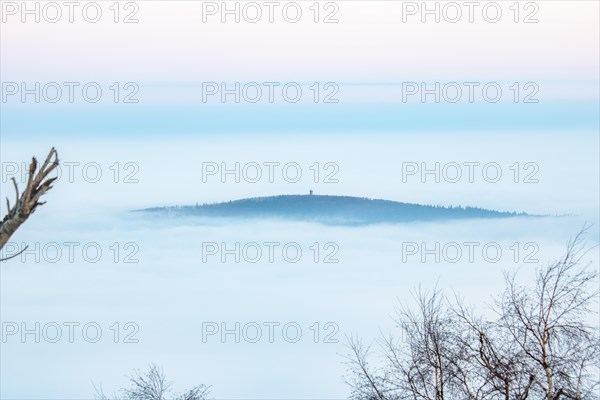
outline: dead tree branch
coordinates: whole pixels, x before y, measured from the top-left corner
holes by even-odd
[[[24,191],[20,194],[16,180],[12,178],[16,193],[16,197],[15,204],[11,207],[9,199],[6,199],[8,212],[0,223],[0,249],[2,249],[9,239],[19,228],[35,211],[37,207],[44,204],[40,199],[45,193],[53,187],[52,184],[57,178],[48,178],[49,174],[57,168],[59,164],[58,155],[53,147],[49,153],[44,162],[38,170],[38,162],[34,156],[29,166],[27,183]]]

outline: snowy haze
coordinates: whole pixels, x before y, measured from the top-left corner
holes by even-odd
[[[54,198],[44,209],[68,209],[75,213],[107,208],[123,210],[170,205],[189,205],[280,194],[308,194],[309,190],[322,195],[347,195],[425,204],[474,206],[498,210],[521,211],[533,214],[579,214],[594,219],[598,211],[598,136],[593,132],[573,132],[563,135],[558,134],[514,132],[491,133],[383,134],[369,133],[349,135],[322,134],[300,135],[215,135],[210,137],[140,138],[41,138],[31,145],[15,139],[2,139],[3,185],[12,175],[9,163],[17,163],[17,178],[22,178],[22,163],[34,154],[41,158],[51,146],[56,146],[63,164],[61,178],[52,194]],[[240,182],[236,184],[234,174],[221,175],[223,164],[232,171],[240,162]],[[439,184],[434,173],[423,173],[423,166],[432,171],[439,162]],[[259,164],[263,177],[255,180],[256,170],[250,163]],[[211,175],[207,163],[217,163],[219,171]],[[273,163],[273,183],[269,182],[269,163]],[[456,178],[456,163],[460,167],[461,179]],[[298,165],[302,176],[294,183]],[[469,162],[472,166],[472,184],[469,180]],[[318,163],[319,175],[315,177],[315,163]],[[410,175],[415,162],[419,170]],[[289,163],[287,174],[282,169]],[[203,181],[203,162],[206,173]],[[337,165],[325,167],[328,162]]]
[[[89,184],[75,165],[72,184],[64,174],[47,197],[47,202],[10,241],[17,244],[28,243],[33,252],[2,265],[2,322],[51,323],[98,323],[104,334],[97,343],[87,343],[75,327],[74,343],[69,343],[67,327],[58,343],[35,343],[31,333],[22,344],[19,335],[8,336],[2,347],[2,396],[10,398],[90,398],[93,392],[92,381],[109,392],[125,384],[127,374],[154,361],[182,388],[198,383],[213,384],[213,395],[220,398],[343,398],[349,391],[342,381],[345,335],[358,334],[368,339],[394,327],[389,317],[397,300],[407,301],[419,285],[459,291],[480,309],[501,286],[502,271],[521,266],[523,275],[528,277],[538,263],[545,264],[560,256],[566,242],[585,222],[597,220],[597,170],[597,136],[579,132],[576,139],[532,134],[438,135],[295,136],[229,137],[182,141],[174,140],[44,140],[32,148],[13,140],[2,142],[2,160],[25,160],[32,151],[40,155],[52,144],[58,147],[62,162],[98,163],[105,178]],[[428,204],[464,205],[548,215],[568,214],[572,216],[385,225],[365,227],[333,227],[299,222],[255,221],[230,221],[225,223],[149,217],[129,210],[153,206],[191,204],[284,193],[307,193],[311,189],[320,194],[340,194]],[[498,162],[506,175],[514,162],[539,164],[538,183],[514,183],[513,177],[488,184],[476,174],[474,183],[422,183],[419,177],[402,183],[402,162],[431,162]],[[213,176],[202,182],[202,162],[231,162],[298,162],[307,177],[290,184],[276,174],[274,183],[223,183]],[[226,323],[228,328],[255,322],[264,327],[261,341],[234,343],[232,334],[224,344],[218,335],[202,340],[203,322]],[[264,255],[255,263],[247,261],[254,253],[236,263],[230,254],[223,264],[219,255],[205,255],[206,242],[232,247],[236,244],[260,243]],[[266,323],[297,323],[303,331],[298,343],[288,343],[276,327],[273,342],[269,344]],[[333,162],[339,166],[338,183],[313,183],[311,164]],[[114,183],[114,163],[136,162],[138,183]],[[411,243],[433,249],[438,241],[448,252],[438,260],[409,252]],[[295,263],[286,261],[280,248],[288,242],[300,246],[303,256]],[[102,249],[98,262],[87,262],[81,248],[89,242]],[[123,343],[126,322],[136,323],[138,343]],[[279,242],[271,262],[262,243]],[[502,251],[501,257],[483,253],[482,246],[490,244]],[[598,229],[595,225],[587,236],[590,243],[598,243]],[[112,327],[120,322],[120,338],[115,344]],[[470,260],[465,243],[478,243]],[[463,253],[459,259],[449,243],[458,243]],[[314,323],[320,323],[318,343],[314,343]],[[321,249],[316,260],[311,246],[316,242]],[[68,242],[78,243],[70,260]],[[324,263],[326,254],[338,263]],[[598,266],[596,253],[587,257]],[[335,243],[335,248],[323,249],[326,243]],[[87,259],[96,258],[92,248]]]
[[[299,22],[221,23],[218,14],[203,24],[202,1],[143,1],[118,3],[121,21],[137,4],[136,23],[113,23],[112,2],[100,2],[104,15],[100,22],[26,22],[2,7],[0,45],[2,81],[0,131],[0,217],[7,211],[4,197],[14,198],[12,176],[24,188],[28,162],[34,154],[40,161],[54,145],[61,159],[61,176],[40,207],[2,250],[6,257],[29,245],[24,255],[0,264],[0,308],[2,323],[0,397],[14,399],[90,399],[101,384],[107,394],[126,384],[128,374],[156,362],[180,390],[201,383],[212,385],[215,398],[345,398],[350,390],[342,381],[346,335],[357,334],[367,341],[394,328],[389,316],[398,300],[407,301],[418,286],[459,292],[480,310],[502,285],[502,271],[519,267],[524,277],[562,254],[567,240],[599,217],[598,54],[599,2],[590,1],[518,1],[519,21],[513,23],[512,2],[500,1],[504,15],[498,23],[485,22],[479,13],[474,23],[422,22],[418,14],[403,24],[403,1],[319,1],[321,20],[338,4],[337,23],[312,23],[312,2],[301,1],[305,17]],[[190,205],[285,194],[309,194],[351,196],[442,206],[468,206],[538,215],[542,217],[344,227],[269,220],[224,221],[159,217],[131,211],[145,208]],[[297,103],[286,101],[278,89],[274,102],[215,96],[203,103],[203,84],[239,86],[254,82],[302,86],[304,95]],[[256,344],[213,335],[203,340],[203,327],[235,328],[236,321],[242,327],[262,326],[262,338]],[[455,83],[463,88],[463,97],[455,103],[446,94],[403,99],[405,83],[427,88]],[[288,343],[280,331],[287,322],[303,330],[297,343]],[[503,89],[498,103],[484,99],[482,88],[490,82]],[[87,343],[80,330],[86,323],[103,331],[97,343]],[[88,83],[101,87],[103,95],[97,103],[88,101],[82,89]],[[599,243],[598,225],[592,226],[586,237],[591,246]],[[59,86],[63,91],[59,102],[41,91]],[[465,82],[477,83],[475,101],[469,101]],[[238,244],[245,253],[237,263],[229,251]],[[78,84],[72,103],[65,82]],[[332,83],[337,102],[324,102]],[[277,244],[272,263],[265,243]],[[598,252],[590,252],[588,258],[598,269]],[[36,343],[35,322],[46,336]],[[538,23],[524,23],[533,8]],[[270,344],[268,323],[278,324]],[[136,103],[124,102],[134,87]],[[22,6],[23,2],[2,2],[1,7]],[[303,253],[292,263],[296,247]],[[34,331],[21,338],[22,327]],[[75,328],[71,344],[68,325]],[[13,92],[24,87],[30,94]]]

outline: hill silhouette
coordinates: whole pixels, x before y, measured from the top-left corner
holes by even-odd
[[[156,215],[185,216],[196,216],[212,218],[256,218],[263,219],[267,218],[286,219],[341,225],[360,225],[384,223],[397,223],[419,221],[435,221],[459,219],[488,218],[504,218],[529,215],[525,213],[505,212],[472,207],[450,207],[404,203],[395,201],[345,196],[311,195],[278,195],[279,196],[249,198],[218,203],[191,206],[160,207],[143,209],[139,211],[152,213]]]

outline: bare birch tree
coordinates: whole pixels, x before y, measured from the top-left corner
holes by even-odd
[[[143,372],[136,370],[134,375],[129,377],[130,387],[121,389],[121,396],[114,396],[115,399],[130,400],[206,400],[209,393],[210,388],[204,385],[199,385],[179,394],[174,393],[172,389],[173,382],[168,381],[162,369],[152,363],[147,371]],[[109,400],[110,398],[100,389],[96,388],[95,400]]]
[[[417,305],[415,311],[403,306],[396,311],[396,322],[401,329],[404,340],[382,337],[378,339],[381,358],[377,368],[369,365],[370,347],[366,347],[357,339],[349,339],[350,352],[347,356],[349,369],[346,380],[353,390],[352,398],[358,400],[392,400],[401,399],[424,400],[464,399],[473,400],[519,400],[534,399],[555,400],[568,399],[577,400],[598,399],[600,360],[598,313],[593,309],[598,299],[598,271],[582,261],[588,251],[582,240],[587,228],[585,227],[574,239],[568,242],[565,254],[561,259],[537,270],[533,284],[521,284],[516,272],[505,273],[504,290],[493,301],[491,306],[492,318],[479,317],[457,295],[451,302],[437,289],[430,293],[419,291],[415,298]]]

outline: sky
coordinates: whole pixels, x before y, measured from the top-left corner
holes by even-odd
[[[110,8],[112,3],[100,2],[97,7],[54,7],[42,2],[29,15],[20,3],[4,2],[0,64],[3,84],[3,136],[44,134],[146,136],[276,132],[280,134],[327,131],[388,132],[459,130],[537,129],[541,130],[598,129],[598,3],[593,1],[548,1],[537,3],[482,3],[472,8],[459,3],[436,1],[425,7],[418,2],[391,1],[322,3],[300,2],[269,7],[259,2],[233,2],[225,7],[219,2],[174,1],[148,1]],[[456,97],[456,85],[462,90],[458,102],[436,101],[434,94],[421,98],[420,83],[431,90],[438,82],[446,91],[443,99]],[[295,98],[294,90],[284,93],[283,87],[290,82],[303,88],[298,102],[287,101],[287,97]],[[230,90],[240,83],[238,103],[234,93],[221,98],[221,83]],[[37,103],[34,93],[20,97],[25,89],[37,91],[42,98]],[[416,83],[419,91],[411,95],[406,83]],[[262,94],[256,95],[254,85],[241,92],[249,82],[258,86]],[[266,82],[275,85],[270,102]],[[468,81],[475,84],[470,102]],[[503,91],[495,103],[495,91],[497,86]],[[211,94],[209,84],[217,84],[217,93]],[[426,14],[437,4],[438,14]],[[228,118],[234,112],[240,118]]]
[[[2,58],[3,79],[83,79],[183,83],[210,80],[273,81],[334,80],[361,82],[386,82],[410,79],[492,79],[597,80],[598,48],[598,3],[591,1],[551,1],[536,3],[537,9],[519,2],[519,22],[514,23],[515,13],[508,3],[498,3],[502,15],[497,23],[485,21],[493,16],[493,10],[483,11],[483,4],[473,11],[473,23],[469,22],[468,7],[461,6],[462,18],[456,23],[447,22],[451,10],[442,11],[446,3],[440,3],[440,22],[436,23],[432,14],[425,23],[421,22],[422,7],[414,16],[408,13],[409,2],[361,1],[334,3],[335,8],[320,2],[320,21],[315,24],[312,3],[298,2],[302,17],[297,23],[289,23],[284,18],[283,5],[273,11],[273,24],[268,21],[268,8],[258,3],[265,17],[252,24],[242,11],[248,2],[240,2],[240,23],[235,22],[235,15],[228,15],[225,23],[221,22],[221,2],[154,1],[136,3],[136,7],[121,8],[119,22],[114,24],[115,13],[107,3],[101,3],[102,16],[97,23],[85,22],[84,16],[94,11],[73,10],[73,23],[68,23],[68,8],[62,7],[63,16],[57,23],[50,23],[42,16],[39,24],[30,15],[24,24],[21,6],[14,16],[4,11]],[[209,15],[206,9],[215,4],[218,8],[217,15]],[[125,15],[130,13],[138,22],[124,23]],[[331,13],[335,22],[323,23]]]

